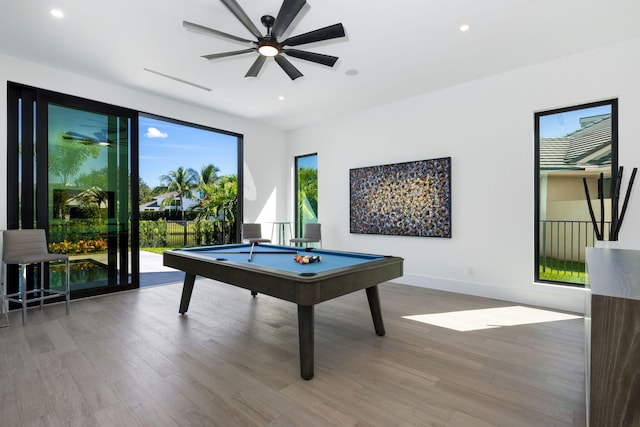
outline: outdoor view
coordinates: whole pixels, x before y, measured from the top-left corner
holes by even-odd
[[[48,111],[49,135],[48,162],[49,200],[49,248],[51,252],[68,254],[71,258],[71,283],[73,291],[127,284],[131,273],[130,229],[131,211],[138,208],[140,217],[139,230],[141,250],[159,253],[169,248],[194,245],[230,243],[234,241],[238,206],[237,183],[238,137],[146,116],[139,116],[139,136],[139,203],[130,201],[129,121],[116,116],[51,104]],[[64,285],[64,265],[52,265],[50,272],[50,287],[56,287]]]
[[[308,155],[296,157],[296,229],[295,234],[302,237],[305,224],[318,222],[317,211],[318,213],[318,178],[317,153]]]
[[[611,195],[612,167],[615,163],[613,147],[616,143],[613,128],[615,117],[612,101],[575,108],[536,114],[539,131],[537,138],[539,161],[538,216],[537,227],[539,239],[537,249],[538,280],[583,285],[585,281],[585,247],[593,246],[596,237],[589,212],[583,179],[586,180],[593,206],[598,206],[597,215],[598,221],[603,220],[608,228],[611,220]],[[603,176],[602,196],[604,209],[600,210],[598,179]]]
[[[139,194],[140,230],[140,250],[160,253],[165,249],[186,246],[234,243],[236,238],[238,199],[238,137],[192,126],[142,115],[139,119],[140,169]]]
[[[172,120],[139,114],[132,110],[42,90],[10,85],[9,110],[15,121],[8,139],[9,151],[17,153],[8,166],[8,190],[20,202],[8,208],[8,223],[17,228],[47,228],[50,252],[70,255],[71,292],[74,297],[94,295],[137,286],[134,278],[143,269],[142,254],[146,253],[154,263],[162,267],[161,252],[178,247],[235,243],[239,224],[238,166],[242,147],[241,136]],[[317,221],[317,155],[296,158],[297,203],[295,217],[295,236],[301,236],[304,224]],[[55,289],[65,285],[65,268],[54,264],[44,270],[45,285]],[[132,174],[135,158],[139,158],[138,199],[132,200]],[[138,213],[140,264],[133,238],[135,212]],[[27,287],[32,287],[40,274],[39,270],[29,274]],[[10,291],[16,292],[20,285],[12,276]]]

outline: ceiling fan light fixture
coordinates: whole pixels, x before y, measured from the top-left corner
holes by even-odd
[[[307,4],[306,0],[283,0],[276,18],[271,15],[265,15],[261,17],[261,22],[266,29],[265,35],[255,26],[249,17],[236,0],[220,0],[229,10],[255,38],[255,40],[246,39],[230,34],[183,20],[183,26],[188,29],[196,30],[250,45],[251,47],[245,49],[204,55],[201,57],[211,60],[258,51],[257,57],[245,75],[245,77],[257,77],[268,57],[273,59],[292,81],[304,75],[284,56],[289,56],[327,66],[333,67],[339,58],[334,56],[296,49],[292,47],[310,43],[314,43],[346,36],[343,25],[340,23],[321,28],[281,40],[282,36],[286,34],[292,22],[296,20],[302,8]]]
[[[280,50],[276,44],[271,42],[266,41],[266,42],[261,43],[261,44],[258,48],[258,52],[262,55],[266,57],[273,57],[279,54]]]

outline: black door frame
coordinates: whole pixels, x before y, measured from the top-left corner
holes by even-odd
[[[139,288],[139,253],[138,212],[133,202],[138,200],[138,111],[70,95],[8,82],[7,145],[7,229],[28,228],[41,228],[48,230],[49,226],[48,209],[38,209],[38,206],[48,206],[48,161],[35,162],[35,172],[33,168],[34,162],[22,162],[21,171],[19,165],[19,150],[22,149],[22,159],[33,159],[36,154],[43,159],[48,159],[48,105],[52,103],[67,107],[91,111],[102,114],[129,118],[130,191],[129,198],[131,216],[129,230],[131,254],[131,275],[128,274],[128,255],[127,239],[120,238],[122,259],[125,265],[120,265],[120,283],[117,287],[110,283],[105,287],[72,291],[72,298],[79,298],[118,291]],[[18,292],[17,268],[10,268],[7,272],[7,293]],[[20,114],[22,118],[22,130],[18,126]],[[117,279],[117,275],[109,278],[110,282]],[[23,203],[11,203],[20,199]],[[35,153],[33,149],[35,141]]]

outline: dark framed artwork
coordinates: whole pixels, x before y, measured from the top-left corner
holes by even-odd
[[[451,238],[451,157],[350,169],[350,233],[432,237]]]

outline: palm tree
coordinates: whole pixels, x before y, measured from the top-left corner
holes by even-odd
[[[201,167],[200,178],[200,185],[212,184],[216,182],[220,179],[217,174],[220,172],[220,169],[212,164]]]
[[[185,217],[184,198],[193,198],[193,189],[197,187],[199,182],[199,176],[197,172],[191,168],[186,168],[180,167],[176,171],[171,171],[166,175],[162,175],[159,180],[164,184],[166,184],[166,191],[175,191],[177,194],[180,202],[181,218],[184,222]],[[163,207],[172,202],[171,198],[166,198],[161,205]]]
[[[216,183],[220,180],[219,176],[217,175],[220,169],[212,164],[207,165],[203,165],[201,168],[198,189],[200,200],[200,204],[202,204],[202,200],[204,200],[208,197],[207,193],[208,193],[207,187]]]
[[[235,221],[235,216],[237,209],[237,175],[231,175],[229,176],[223,176],[217,183],[205,185],[201,185],[200,187],[204,195],[200,201],[200,211],[199,216],[206,219],[210,217],[219,218],[221,213],[225,220],[231,222]]]
[[[237,188],[237,175],[222,176],[216,183],[203,185],[202,183],[199,188],[202,193],[202,197],[200,200],[200,211],[198,215],[198,220],[204,220],[210,218],[222,219],[224,221],[222,225],[222,232],[223,238],[231,236],[231,230],[235,224],[238,205]]]

